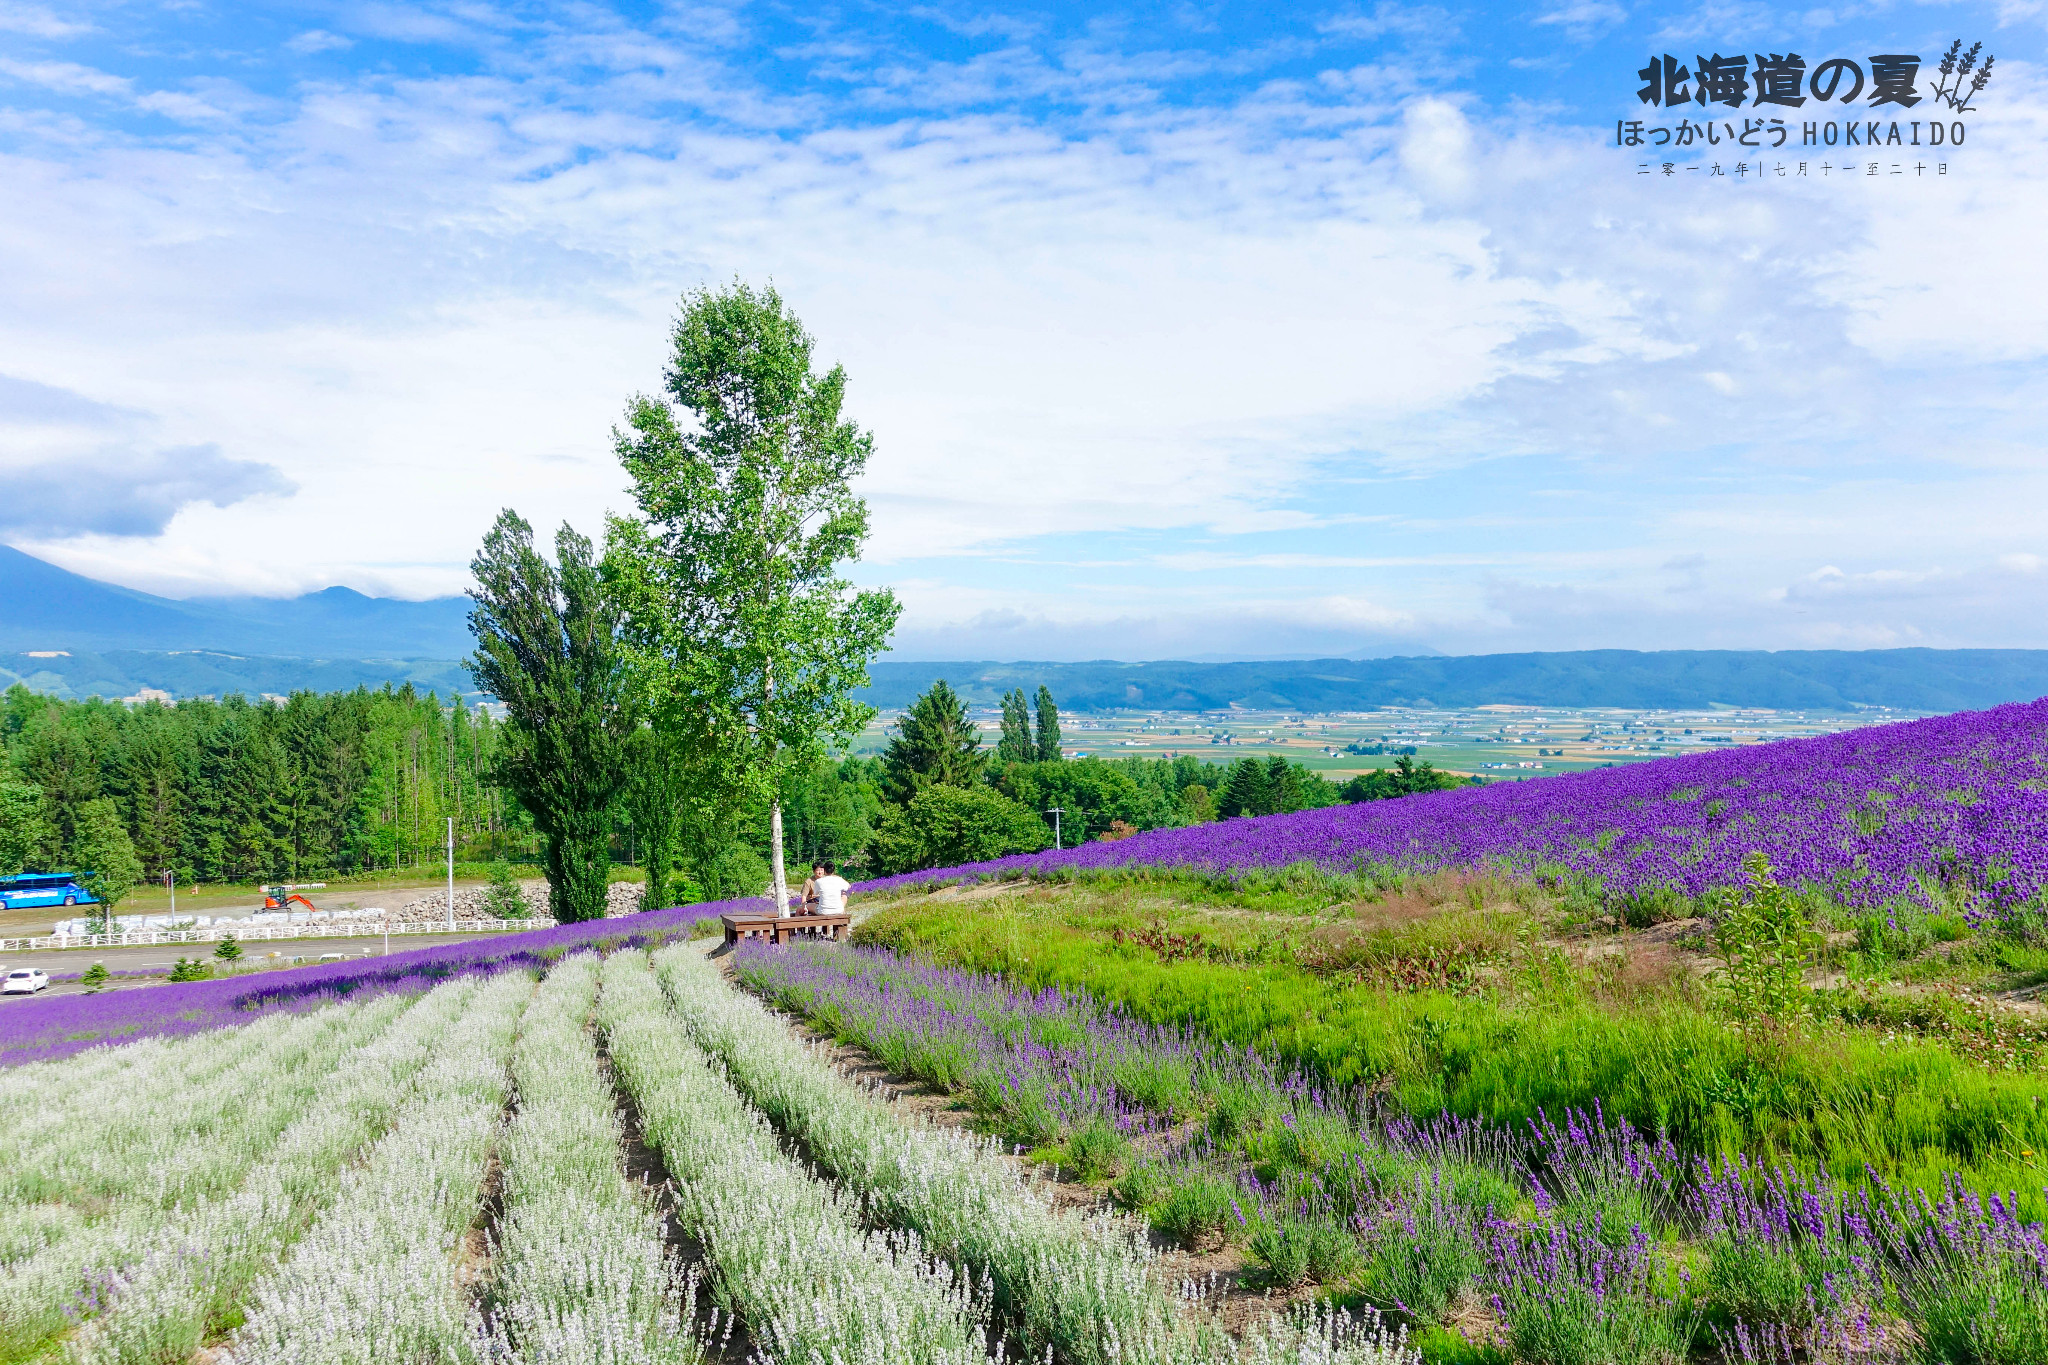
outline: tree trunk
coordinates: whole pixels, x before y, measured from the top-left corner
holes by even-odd
[[[777,916],[786,916],[789,912],[788,884],[785,864],[782,815],[778,790],[771,798],[770,845],[773,895]],[[767,715],[772,716],[775,691],[772,662],[764,671],[765,690],[768,703]],[[775,773],[775,751],[770,747],[768,769],[772,780]]]
[[[785,915],[789,914],[788,897],[788,886],[784,856],[782,813],[778,797],[771,800],[770,844],[773,881],[773,891],[778,914]]]

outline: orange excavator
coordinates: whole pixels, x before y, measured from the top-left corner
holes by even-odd
[[[318,908],[304,896],[297,894],[291,884],[272,887],[268,886],[262,888],[265,898],[263,910],[289,910],[290,906],[295,903],[310,912],[317,912]]]

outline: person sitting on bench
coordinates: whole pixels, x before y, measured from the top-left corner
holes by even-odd
[[[816,901],[814,912],[820,914],[840,914],[846,911],[850,883],[837,874],[835,864],[827,859],[817,865],[823,874],[813,879]]]

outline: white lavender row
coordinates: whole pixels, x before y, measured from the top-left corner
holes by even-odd
[[[1292,1359],[1391,1363],[1411,1358],[1399,1338],[1389,1339],[1371,1322],[1353,1325],[1342,1318],[1272,1320],[1239,1344],[1203,1316],[1183,1313],[1151,1272],[1148,1252],[1134,1225],[1105,1218],[1086,1223],[1056,1214],[1021,1180],[994,1144],[957,1131],[907,1124],[793,1038],[783,1022],[726,984],[699,949],[677,946],[656,955],[661,982],[693,1039],[726,1065],[736,1086],[868,1204],[874,1218],[919,1232],[929,1245],[990,1283],[996,1308],[1034,1357],[1044,1352],[1076,1365],[1193,1365],[1197,1362]]]
[[[202,1127],[218,1106],[209,1104],[213,1087],[236,1083],[238,1072],[252,1064],[265,1067],[278,1051],[307,1036],[308,1016],[267,1016],[245,1027],[184,1039],[151,1039],[124,1046],[98,1048],[70,1059],[32,1063],[10,1073],[0,1109],[0,1199],[38,1200],[56,1188],[51,1165],[69,1155],[101,1149],[128,1149],[136,1133],[161,1134]],[[337,1012],[324,1009],[311,1017],[331,1023]]]
[[[689,1330],[695,1281],[679,1278],[665,1258],[661,1218],[646,1188],[628,1183],[619,1163],[624,1134],[587,1026],[596,993],[597,959],[585,954],[562,961],[547,977],[524,1017],[513,1064],[517,1109],[500,1147],[504,1212],[491,1258],[491,1282],[476,1330],[494,1357],[530,1365],[694,1365],[703,1358],[701,1344]]]
[[[677,1215],[703,1243],[721,1305],[745,1320],[759,1356],[778,1365],[898,1365],[903,1362],[986,1365],[989,1345],[966,1283],[928,1260],[915,1236],[866,1233],[858,1226],[857,1211],[781,1153],[771,1132],[689,1042],[661,998],[641,954],[619,953],[605,967],[599,1018],[621,1081],[637,1102],[647,1140],[658,1149],[677,1188]]]
[[[398,1011],[381,1001],[366,1008],[338,1007],[291,1019],[254,1050],[230,1049],[240,1054],[231,1066],[144,1081],[118,1076],[105,1084],[92,1122],[82,1122],[73,1141],[60,1143],[15,1167],[0,1166],[0,1223],[13,1224],[19,1215],[40,1210],[91,1211],[91,1221],[119,1214],[132,1204],[167,1209],[234,1188],[254,1161],[316,1097],[322,1081],[354,1050],[376,1037]]]
[[[191,1232],[237,1188],[250,1189],[249,1166],[286,1147],[293,1126],[278,1132],[287,1115],[265,1105],[222,1104],[218,1095],[211,1098],[227,1117],[213,1139],[241,1163],[240,1168],[214,1167],[215,1179],[186,1186],[192,1193],[176,1208],[154,1199],[115,1199],[110,1205],[61,1203],[44,1206],[50,1212],[40,1219],[21,1209],[5,1223],[40,1240],[0,1272],[0,1360],[25,1355],[77,1324],[91,1324],[154,1263],[179,1254],[192,1261],[199,1252]],[[391,1027],[406,1002],[395,999],[331,1016],[347,1025],[328,1039],[324,1050],[344,1073],[356,1070],[404,1028]],[[135,1145],[103,1154],[116,1167],[126,1159],[143,1174],[178,1161],[175,1150],[165,1155],[145,1135]],[[124,1095],[118,1100],[145,1121],[153,1104],[177,1104],[182,1099],[147,1090]],[[318,1121],[309,1096],[302,1096],[295,1127]],[[379,1072],[374,1081],[387,1084],[388,1073]],[[246,1131],[239,1123],[245,1113],[251,1121]],[[330,1085],[336,1074],[333,1066],[326,1068]]]
[[[477,993],[473,982],[444,985],[409,1007],[388,1031],[352,1056],[323,1086],[318,1106],[292,1125],[231,1196],[200,1202],[156,1224],[122,1230],[131,1234],[104,1247],[73,1310],[82,1322],[67,1355],[80,1365],[147,1365],[188,1358],[239,1318],[251,1284],[275,1267],[313,1220],[333,1202],[342,1168],[387,1129]]]
[[[226,1357],[239,1365],[377,1365],[392,1361],[461,1361],[475,1355],[468,1291],[457,1279],[464,1236],[477,1215],[488,1159],[501,1125],[508,1087],[507,1064],[518,1019],[534,988],[530,977],[508,973],[479,988],[468,1012],[421,1074],[416,1097],[362,1165],[345,1173],[333,1205],[308,1231],[287,1261],[257,1285],[249,1319],[233,1334]]]

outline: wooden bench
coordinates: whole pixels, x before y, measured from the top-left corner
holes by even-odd
[[[799,937],[815,937],[838,941],[843,940],[850,927],[850,915],[844,913],[780,916],[766,912],[755,914],[728,914],[720,916],[724,931],[724,940],[727,945],[736,945],[743,940],[765,940],[779,945]]]

